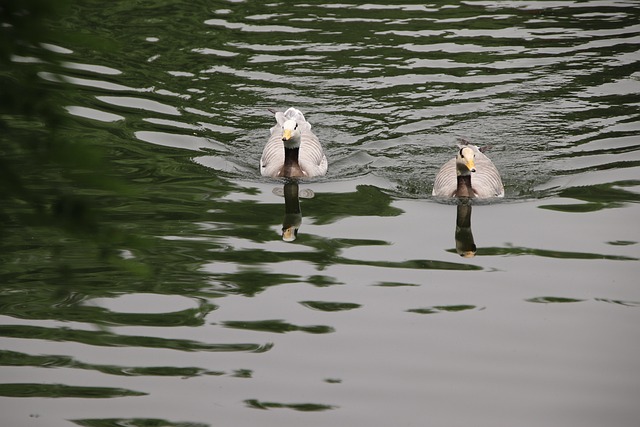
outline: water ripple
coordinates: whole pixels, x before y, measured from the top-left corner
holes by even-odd
[[[594,151],[590,163],[579,162],[564,149],[585,142],[622,146],[621,154],[638,150],[627,138],[610,132],[636,133],[637,114],[611,114],[599,124],[594,117],[616,98],[633,105],[630,95],[640,92],[637,75],[629,71],[638,61],[636,44],[640,39],[640,25],[634,22],[635,13],[627,2],[577,4],[573,2],[473,2],[437,7],[418,5],[388,5],[300,4],[295,12],[282,12],[267,4],[259,13],[239,14],[235,5],[214,12],[218,16],[203,20],[205,25],[224,35],[222,43],[201,42],[184,50],[163,76],[155,75],[156,84],[138,88],[129,84],[118,67],[91,63],[74,58],[74,52],[64,52],[64,67],[74,73],[73,77],[41,73],[42,78],[101,91],[128,92],[137,96],[96,95],[95,100],[108,105],[102,115],[95,106],[73,105],[70,114],[106,123],[116,123],[132,109],[143,115],[185,117],[180,122],[153,117],[139,117],[148,124],[135,133],[141,142],[195,151],[212,150],[225,154],[197,158],[197,162],[232,176],[255,177],[255,165],[272,120],[265,108],[296,105],[304,110],[326,146],[331,165],[329,173],[332,177],[374,174],[388,179],[399,195],[427,197],[434,172],[449,156],[459,135],[481,145],[493,145],[495,162],[503,172],[509,197],[531,197],[537,188],[545,193],[571,184],[557,175],[580,175],[594,169],[601,171],[621,164],[617,157]],[[245,99],[253,103],[230,114],[225,99]],[[524,158],[538,169],[534,175],[523,176],[517,168]],[[201,56],[194,68],[185,60],[194,55]],[[261,33],[260,40],[243,37],[241,33]],[[159,133],[153,127],[166,126],[172,134]],[[612,128],[611,121],[627,126],[627,130]],[[337,37],[327,40],[326,24]],[[95,79],[95,75],[109,76],[109,81]],[[593,129],[586,136],[583,127]]]

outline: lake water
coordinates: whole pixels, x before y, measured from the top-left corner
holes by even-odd
[[[1,239],[2,283],[0,290],[0,416],[3,426],[527,426],[636,426],[640,417],[640,72],[640,1],[514,1],[370,2],[152,1],[140,2],[84,1],[71,5],[53,25],[53,36],[29,56],[14,56],[15,64],[37,62],[39,50],[56,61],[40,64],[39,80],[57,92],[67,120],[58,132],[69,142],[100,148],[106,155],[100,174],[122,178],[129,190],[124,197],[85,191],[100,200],[100,222],[133,239],[106,262],[92,244],[47,225],[27,228],[7,222]],[[293,186],[260,176],[257,162],[274,120],[267,108],[302,109],[325,148],[329,163],[328,176]],[[502,175],[506,193],[504,200],[460,205],[431,198],[432,183],[439,166],[454,155],[459,137],[485,147]],[[296,241],[281,239],[282,222],[300,223]]]

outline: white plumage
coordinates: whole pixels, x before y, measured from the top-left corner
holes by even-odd
[[[504,197],[504,187],[499,172],[493,163],[477,146],[467,143],[460,146],[460,150],[457,156],[444,164],[439,171],[436,176],[432,193],[432,196],[450,198],[448,197],[464,196],[458,193],[459,189],[459,182],[463,175],[467,177],[467,187],[470,181],[471,190],[468,197],[486,198],[499,197]],[[463,158],[462,153],[466,146],[473,151],[470,162],[472,169],[468,168],[465,169],[466,160]]]
[[[261,175],[272,177],[310,177],[326,175],[328,163],[318,138],[311,130],[311,126],[306,120],[302,112],[292,107],[283,112],[274,112],[277,124],[270,129],[271,135],[264,148],[260,162]]]

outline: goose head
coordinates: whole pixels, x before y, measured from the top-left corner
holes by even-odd
[[[467,176],[471,173],[476,171],[475,166],[474,160],[475,156],[474,150],[468,147],[462,147],[458,153],[456,159],[456,170],[458,176]]]
[[[286,148],[296,148],[300,146],[301,135],[298,123],[294,120],[291,119],[284,122],[282,126],[283,130],[282,140]]]
[[[282,240],[286,242],[292,242],[296,240],[298,233],[299,225],[293,225],[287,226],[283,226],[282,231]]]

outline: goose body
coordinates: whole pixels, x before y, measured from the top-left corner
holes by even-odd
[[[271,177],[302,177],[306,178],[325,175],[328,167],[328,162],[318,138],[311,130],[311,126],[306,120],[302,112],[294,108],[290,108],[283,112],[275,112],[276,125],[270,129],[270,137],[264,148],[260,162],[260,169],[261,175]]]
[[[477,146],[470,144],[460,145],[460,149],[456,157],[450,160],[443,165],[436,176],[432,196],[447,198],[453,197],[488,198],[504,196],[504,187],[499,172],[493,163]]]

